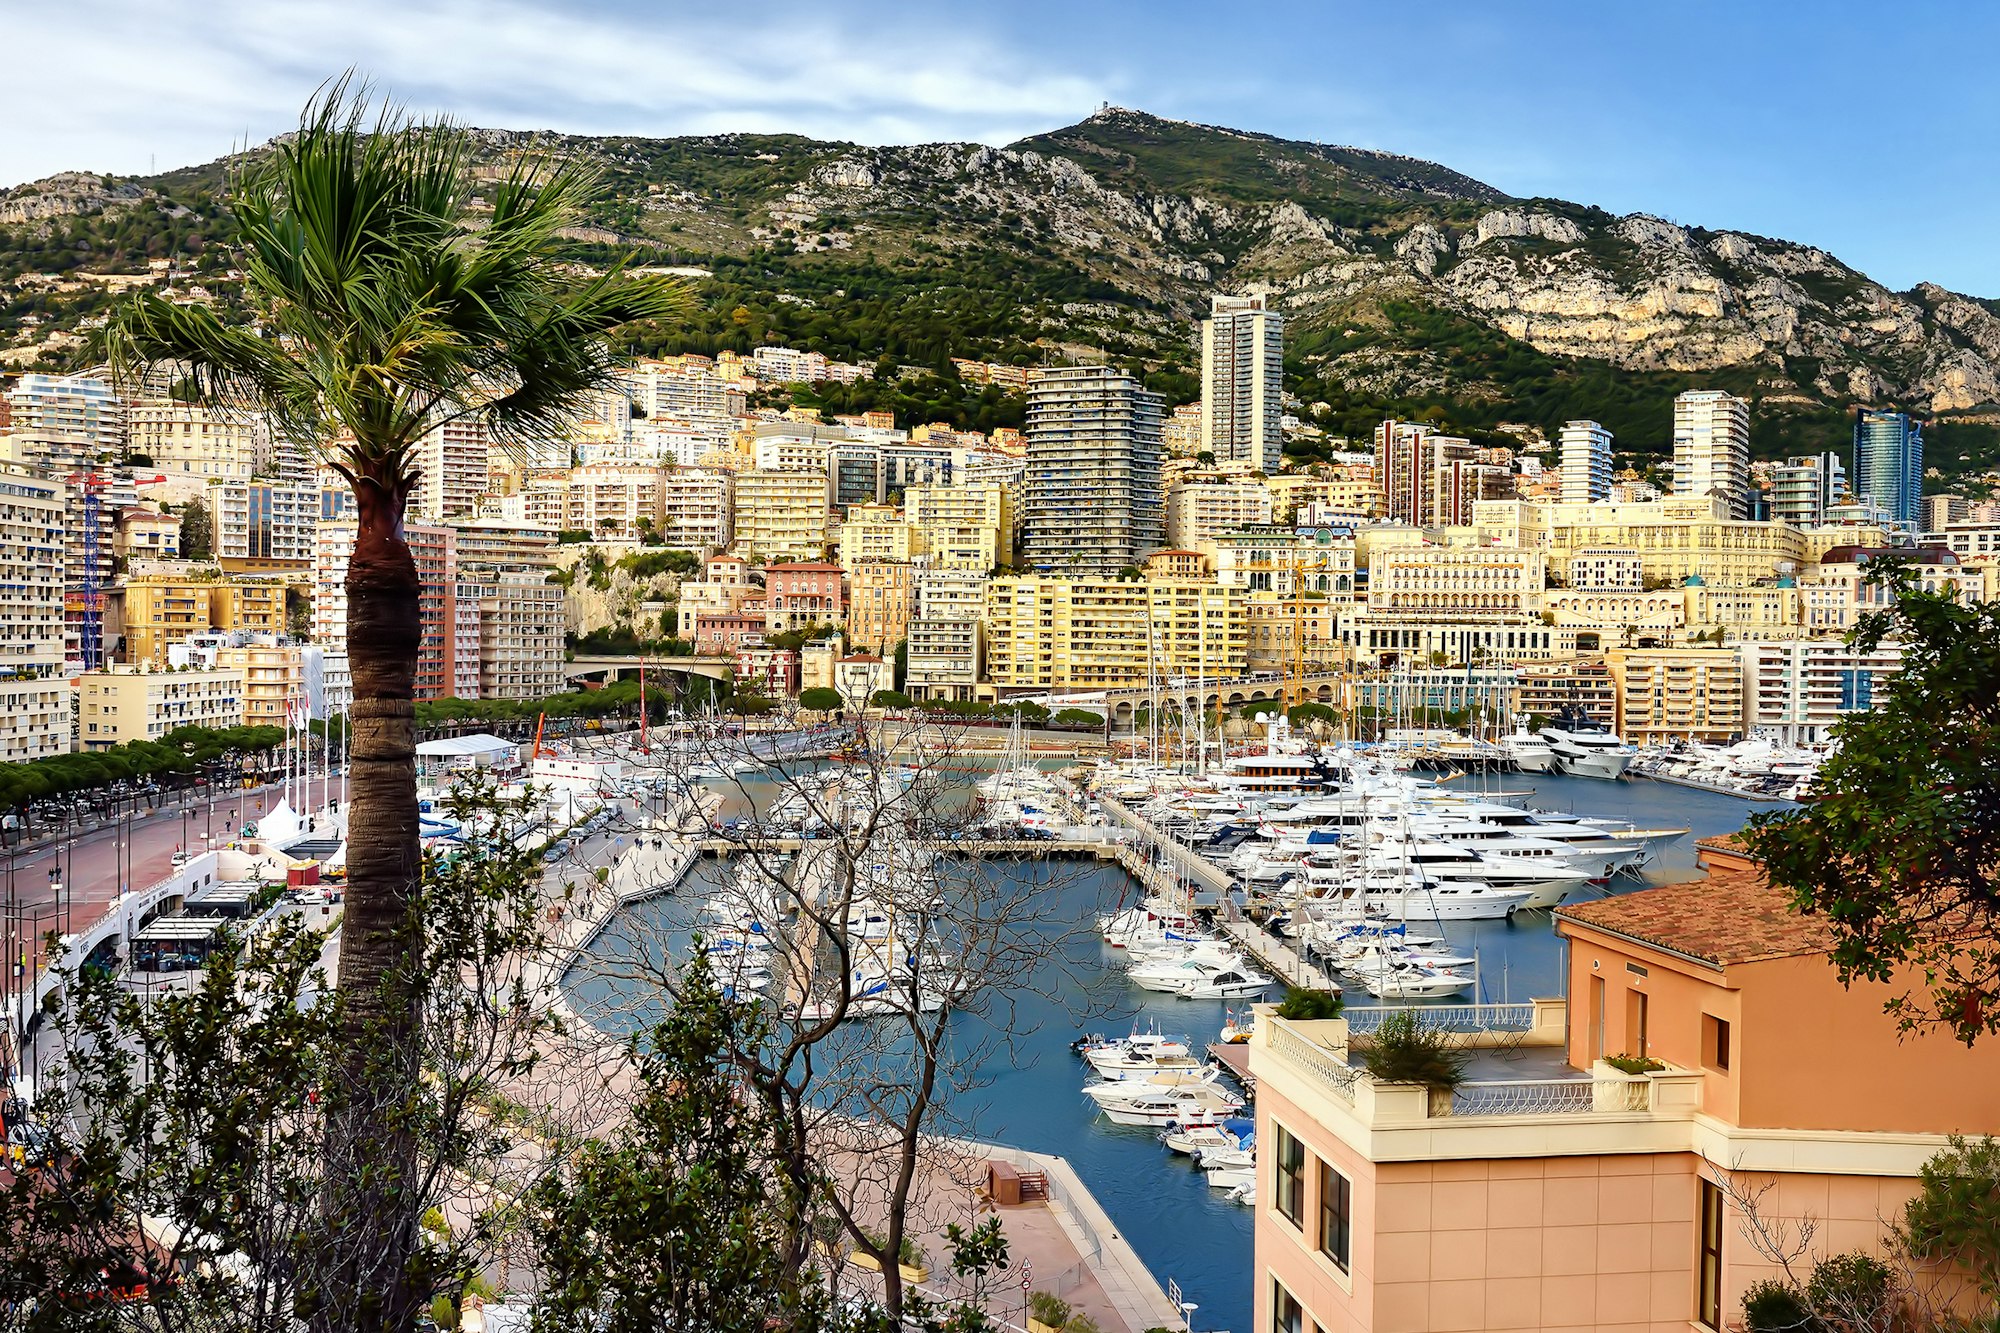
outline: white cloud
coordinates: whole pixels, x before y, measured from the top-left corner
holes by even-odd
[[[133,173],[206,161],[287,128],[320,81],[352,65],[415,111],[442,110],[479,125],[657,136],[730,130],[788,131],[867,142],[967,139],[998,143],[1074,120],[1119,91],[1115,81],[1025,58],[959,20],[946,23],[906,15],[875,22],[873,31],[830,25],[823,5],[792,19],[770,4],[731,20],[706,7],[691,17],[616,12],[598,4],[572,11],[550,0],[216,0],[165,18],[155,0],[71,0],[63,5],[9,6],[8,43],[16,54],[0,92],[0,182],[17,182],[67,168]]]

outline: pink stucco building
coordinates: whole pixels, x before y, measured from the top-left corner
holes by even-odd
[[[1343,1019],[1299,1024],[1261,1012],[1249,1062],[1258,1084],[1259,1183],[1255,1232],[1257,1329],[1273,1333],[1592,1329],[1660,1332],[1739,1327],[1743,1290],[1775,1270],[1752,1244],[1736,1199],[1753,1198],[1767,1221],[1813,1219],[1817,1255],[1875,1248],[1948,1133],[2000,1133],[2000,1058],[1940,1036],[1902,1036],[1882,1010],[1885,986],[1840,987],[1819,925],[1790,913],[1753,866],[1719,847],[1709,878],[1557,909],[1555,930],[1567,941],[1567,999],[1425,1011],[1464,1030],[1475,1051],[1467,1082],[1451,1095],[1373,1081],[1356,1052],[1388,1010],[1353,1007]],[[1601,1062],[1604,1055],[1648,1055],[1664,1068],[1631,1076]]]

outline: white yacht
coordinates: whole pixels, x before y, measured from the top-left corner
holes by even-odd
[[[1553,766],[1553,755],[1549,741],[1544,735],[1531,732],[1523,726],[1517,726],[1515,732],[1499,740],[1499,747],[1504,756],[1521,772],[1536,773],[1549,772]]]
[[[1637,753],[1636,749],[1620,740],[1614,733],[1580,724],[1574,729],[1545,726],[1540,734],[1549,744],[1555,771],[1569,775],[1614,780],[1621,778]]]
[[[1253,998],[1265,995],[1273,984],[1272,978],[1252,971],[1239,964],[1188,980],[1178,990],[1179,998],[1192,1000]]]

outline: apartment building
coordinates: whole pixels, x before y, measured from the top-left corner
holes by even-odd
[[[415,689],[417,700],[434,700],[452,695],[469,675],[477,688],[477,619],[473,619],[469,645],[455,606],[458,581],[457,531],[451,527],[407,524],[404,532],[418,570],[420,584],[419,609],[421,627]],[[320,524],[315,551],[313,603],[313,640],[330,648],[346,645],[348,605],[345,584],[347,567],[355,545],[357,526],[352,520]]]
[[[132,665],[157,669],[168,664],[168,649],[193,635],[212,629],[214,583],[163,575],[139,575],[127,579],[122,589],[122,661]]]
[[[1952,551],[1963,564],[2000,564],[2000,523],[1967,521],[1950,523],[1923,535],[1922,542],[1925,546],[1942,546]]]
[[[1372,612],[1410,616],[1429,615],[1441,620],[1468,621],[1499,617],[1519,618],[1539,615],[1546,576],[1546,556],[1540,551],[1490,547],[1460,549],[1420,546],[1377,549],[1369,554],[1368,606]]]
[[[220,567],[229,573],[306,573],[312,568],[316,547],[316,534],[323,501],[318,484],[288,484],[231,479],[208,487],[208,504],[213,524],[215,557]]]
[[[1421,526],[1467,522],[1475,502],[1490,498],[1486,492],[1494,474],[1506,472],[1479,461],[1480,450],[1467,439],[1439,435],[1432,426],[1389,419],[1379,425],[1375,436],[1376,472],[1383,489],[1390,520]]]
[[[734,547],[772,560],[817,560],[825,556],[831,515],[825,473],[754,469],[736,474]]]
[[[1686,391],[1675,398],[1673,421],[1673,494],[1678,497],[1720,496],[1727,504],[1729,518],[1746,519],[1750,516],[1749,403],[1720,390]]]
[[[1809,535],[1782,523],[1732,518],[1728,498],[1720,495],[1674,496],[1651,502],[1537,505],[1518,501],[1486,501],[1475,507],[1470,529],[1473,540],[1497,545],[1541,549],[1560,564],[1589,548],[1619,548],[1637,551],[1647,580],[1679,584],[1696,575],[1712,585],[1757,583],[1791,572],[1809,559]]]
[[[999,566],[1011,566],[1015,560],[1015,535],[1018,522],[1014,488],[999,481],[988,481],[951,485],[915,485],[904,490],[903,519],[922,535],[922,543],[934,566],[987,571]]]
[[[1262,1006],[1248,1056],[1258,1089],[1259,1200],[1254,1228],[1256,1328],[1354,1333],[1631,1329],[1668,1333],[1739,1327],[1743,1293],[1776,1267],[1757,1247],[1742,1201],[1755,1198],[1762,1223],[1793,1232],[1810,1218],[1828,1254],[1876,1247],[1948,1133],[2000,1130],[2000,1068],[1942,1035],[1907,1037],[1881,1009],[1890,988],[1865,981],[1844,988],[1826,955],[1832,941],[1818,921],[1796,915],[1754,869],[1716,867],[1708,878],[1555,909],[1556,928],[1566,947],[1566,997],[1487,1010],[1488,1029],[1468,1032],[1469,1079],[1450,1094],[1375,1080],[1359,1055],[1394,1007],[1354,1006],[1340,1019],[1293,1023]],[[1614,1053],[1657,1059],[1658,1071],[1628,1075],[1603,1061]]]
[[[15,762],[65,752],[70,748],[72,693],[64,677],[64,586],[62,577],[66,500],[64,486],[24,472],[0,466],[0,761]]]
[[[282,636],[287,632],[287,590],[284,582],[231,579],[211,584],[208,593],[208,627],[221,631]]]
[[[1612,476],[1612,433],[1593,420],[1575,420],[1564,424],[1559,436],[1561,500],[1566,503],[1583,504],[1600,502],[1609,499]]]
[[[1330,529],[1299,529],[1282,523],[1239,527],[1203,545],[1212,555],[1218,583],[1226,587],[1239,587],[1251,592],[1272,592],[1288,597],[1297,592],[1318,594],[1340,602],[1351,601],[1356,592],[1358,551],[1355,539]],[[1406,530],[1397,530],[1399,535],[1409,536]]]
[[[1037,576],[995,578],[988,585],[985,604],[987,674],[995,689],[1099,688],[1142,684],[1151,676],[1172,674],[1241,675],[1247,646],[1241,590],[1203,583],[1090,581]]]
[[[729,473],[693,467],[669,467],[660,483],[660,532],[667,547],[705,554],[728,548],[734,537],[733,480]]]
[[[1022,562],[1037,569],[1077,577],[1109,577],[1140,562],[1144,555],[1164,543],[1164,502],[1160,485],[1160,426],[1163,400],[1123,373],[1106,366],[1083,366],[1041,371],[1031,383],[1028,396],[1026,489]]]
[[[1917,585],[1925,592],[1951,596],[1968,603],[1984,598],[1986,579],[1982,571],[1964,565],[1958,555],[1946,547],[1837,547],[1825,552],[1813,574],[1798,582],[1806,603],[1805,623],[1814,633],[1851,630],[1864,614],[1887,609],[1895,600],[1891,590],[1870,580],[1870,565],[1888,559],[1906,564]]]
[[[1331,670],[1352,657],[1348,646],[1339,637],[1339,616],[1341,605],[1319,597],[1293,596],[1273,591],[1250,591],[1244,597],[1245,667],[1251,671],[1302,669],[1309,673]]]
[[[1839,456],[1830,452],[1821,455],[1791,458],[1771,470],[1771,519],[1802,529],[1823,524],[1828,510],[1842,501],[1847,489],[1846,470]]]
[[[1186,549],[1201,546],[1246,527],[1271,524],[1274,506],[1271,490],[1259,481],[1247,480],[1231,482],[1191,482],[1171,487],[1167,495],[1166,540],[1170,546]]]
[[[1902,669],[1902,646],[1892,640],[1864,653],[1841,639],[1795,639],[1779,641],[1746,641],[1739,646],[1743,661],[1745,701],[1745,732],[1766,735],[1782,744],[1811,744],[1829,739],[1833,727],[1847,716],[1879,706],[1885,682]]]
[[[1604,658],[1618,692],[1617,731],[1630,743],[1641,746],[1685,740],[1719,743],[1739,739],[1744,732],[1744,663],[1737,650],[1718,648],[1610,649]]]
[[[181,521],[177,515],[143,508],[122,510],[118,515],[112,539],[112,554],[124,561],[124,566],[128,571],[137,563],[178,560],[179,556],[179,537]]]
[[[11,461],[51,473],[115,463],[126,451],[126,411],[124,402],[107,382],[90,376],[58,376],[32,372],[23,376],[7,395],[10,413],[9,433],[4,439]]]
[[[418,481],[410,500],[411,515],[432,523],[474,516],[480,497],[488,487],[490,442],[485,425],[475,418],[462,418],[435,426],[418,441],[414,452]]]
[[[962,570],[921,570],[916,573],[913,615],[909,625],[904,691],[916,700],[963,701],[978,698],[986,667],[985,603],[987,580],[983,574]]]
[[[867,503],[850,506],[838,532],[839,553],[843,562],[849,564],[866,560],[908,560],[927,554],[929,549],[923,533],[904,520],[902,510],[896,505]]]
[[[1571,553],[1567,563],[1567,586],[1572,589],[1596,592],[1611,591],[1638,591],[1644,588],[1644,561],[1636,550],[1615,548],[1585,548]]]
[[[564,666],[565,591],[542,575],[527,572],[493,573],[482,580],[482,594],[476,604],[478,621],[478,698],[538,699],[561,693],[568,687]]]
[[[1618,687],[1604,661],[1577,659],[1568,662],[1523,665],[1516,668],[1515,714],[1519,717],[1539,716],[1551,720],[1579,716],[1606,730],[1616,730]]]
[[[1905,530],[1914,530],[1919,524],[1924,470],[1921,425],[1906,413],[1857,407],[1853,438],[1853,490]]]
[[[1258,470],[1275,473],[1282,463],[1282,392],[1283,320],[1264,295],[1234,296],[1213,295],[1210,317],[1200,322],[1202,391],[1201,448],[1219,462],[1241,461]],[[1169,538],[1178,545],[1192,544]]]
[[[146,399],[128,405],[128,451],[151,459],[154,466],[219,481],[248,481],[273,453],[268,420],[260,413],[225,411],[163,399]]]
[[[668,471],[658,467],[624,464],[595,464],[571,470],[567,477],[564,528],[600,536],[636,541],[642,532],[659,530],[665,519],[664,486]]]
[[[215,656],[216,670],[234,675],[240,682],[243,725],[281,727],[287,725],[288,711],[294,701],[305,701],[302,651],[298,645],[278,643],[256,643],[218,647]]]
[[[181,726],[198,726],[219,730],[244,725],[244,684],[241,672],[230,668],[141,671],[128,668],[83,673],[77,678],[79,747],[88,752],[139,740],[156,741]]]
[[[846,614],[846,596],[844,570],[840,564],[802,562],[773,564],[766,567],[764,589],[766,629],[768,633],[779,633],[828,624],[843,624]]]
[[[914,565],[904,560],[866,560],[846,565],[848,583],[846,617],[847,638],[857,649],[878,654],[888,654],[907,637],[915,600],[916,578]]]

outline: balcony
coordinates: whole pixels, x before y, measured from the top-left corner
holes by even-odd
[[[1278,1018],[1269,1006],[1259,1006],[1251,1057],[1251,1073],[1287,1101],[1317,1103],[1327,1126],[1376,1161],[1479,1156],[1544,1156],[1666,1150],[1685,1143],[1702,1095],[1703,1075],[1675,1067],[1631,1076],[1600,1062],[1588,1073],[1566,1064],[1564,1001],[1538,1000],[1518,1005],[1423,1006],[1415,1009],[1425,1022],[1450,1029],[1470,1056],[1466,1079],[1448,1094],[1419,1085],[1382,1083],[1369,1074],[1350,1039],[1363,1041],[1399,1006],[1356,1007],[1340,1019],[1301,1023]]]

